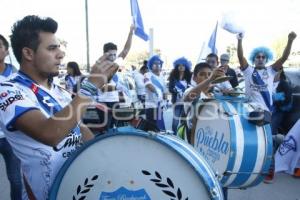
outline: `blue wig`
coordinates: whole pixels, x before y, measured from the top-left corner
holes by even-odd
[[[190,70],[191,68],[191,62],[184,57],[183,57],[176,59],[173,63],[173,67],[176,68],[178,68],[179,65],[184,65],[187,70]]]
[[[269,48],[263,46],[259,47],[258,47],[252,50],[252,52],[250,54],[249,59],[253,65],[256,55],[259,53],[263,53],[266,57],[266,62],[268,62],[273,59],[273,54]]]
[[[155,55],[151,57],[148,61],[147,65],[149,70],[152,70],[152,65],[153,67],[154,62],[159,62],[161,65],[162,68],[163,62],[158,55]]]

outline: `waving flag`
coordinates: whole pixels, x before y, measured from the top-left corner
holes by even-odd
[[[210,47],[211,53],[213,53],[217,54],[216,41],[217,34],[218,22],[217,22],[216,26],[210,37],[208,44],[209,49]]]
[[[218,22],[217,23],[214,30],[213,31],[209,39],[208,44],[207,42],[203,42],[200,53],[198,59],[198,63],[201,62],[203,62],[206,58],[207,55],[211,53],[213,53],[217,54],[216,41],[217,36]]]
[[[243,33],[245,32],[244,29],[240,24],[242,24],[241,20],[238,14],[234,12],[230,12],[223,14],[222,19],[220,24],[223,29],[231,33],[235,34],[239,33]]]
[[[148,35],[145,33],[142,19],[139,7],[137,0],[131,0],[131,15],[133,16],[134,24],[136,28],[135,31],[135,35],[136,35],[142,39],[146,41],[149,39]]]

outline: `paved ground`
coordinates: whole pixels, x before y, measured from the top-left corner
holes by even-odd
[[[233,189],[229,190],[229,195],[228,200],[300,200],[300,179],[293,178],[292,176],[285,174],[277,174],[273,184],[266,184],[262,183],[255,187],[244,190]],[[0,155],[0,200],[9,200],[9,194],[10,190],[8,182],[5,171],[4,162]],[[172,113],[170,109],[165,112],[166,120],[166,128],[171,130],[171,125]]]

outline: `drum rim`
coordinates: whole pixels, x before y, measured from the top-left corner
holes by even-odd
[[[207,176],[203,175],[202,170],[206,172],[207,170],[202,165],[201,167],[202,171],[197,168],[195,165],[196,160],[196,156],[190,155],[191,153],[184,149],[180,149],[176,144],[176,147],[172,146],[160,137],[154,136],[144,131],[128,126],[126,127],[122,127],[110,130],[108,134],[101,135],[92,140],[85,143],[75,152],[67,159],[60,169],[55,178],[49,191],[49,200],[56,200],[59,189],[62,181],[69,167],[78,156],[87,148],[100,140],[117,135],[125,136],[124,132],[125,133],[131,135],[147,138],[151,138],[158,142],[171,148],[171,150],[175,151],[190,165],[191,165],[194,170],[198,175],[203,182],[207,191],[209,196],[211,197],[211,191],[208,190],[211,188],[221,188],[221,184],[216,178],[214,179],[212,178],[210,173],[207,172]],[[221,189],[219,198],[210,198],[213,200],[220,200],[224,198]],[[200,159],[202,160],[210,167],[205,159]],[[211,168],[211,172],[214,172]],[[177,138],[177,140],[182,141]],[[200,153],[194,151],[198,154]],[[213,183],[213,185],[210,184]]]

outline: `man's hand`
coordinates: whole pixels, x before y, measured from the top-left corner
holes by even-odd
[[[236,36],[238,40],[242,40],[244,37],[244,33],[242,32],[243,33],[238,33]]]
[[[115,63],[112,62],[107,59],[109,55],[109,54],[106,53],[98,59],[94,65],[93,65],[89,79],[90,83],[91,82],[99,88],[101,88],[104,84],[108,82],[117,71],[119,66]]]
[[[289,40],[293,41],[297,36],[298,35],[294,32],[290,32],[288,36],[288,40]]]
[[[224,70],[221,68],[216,68],[216,70],[215,68],[209,78],[210,81],[212,81],[218,77],[226,76],[225,75]]]

